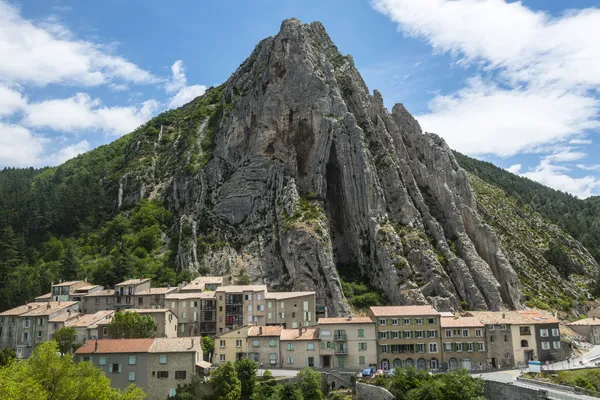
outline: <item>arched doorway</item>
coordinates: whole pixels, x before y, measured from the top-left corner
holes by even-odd
[[[430,361],[430,369],[433,370],[438,370],[439,368],[439,360],[438,362],[437,358],[432,358]]]
[[[419,358],[417,362],[417,369],[422,370],[426,370],[427,368],[427,363],[425,359],[423,358]]]
[[[401,360],[397,358],[393,360],[392,364],[393,368],[402,368],[402,360]]]
[[[405,367],[414,367],[414,361],[410,358],[409,358],[405,360]]]
[[[458,368],[458,362],[456,358],[450,358],[449,361],[449,368],[450,370],[454,370]]]
[[[387,359],[383,359],[381,362],[381,369],[385,370],[384,371],[389,369],[389,360]]]
[[[462,367],[467,370],[470,371],[472,368],[472,363],[471,359],[467,358],[466,358],[462,360]]]

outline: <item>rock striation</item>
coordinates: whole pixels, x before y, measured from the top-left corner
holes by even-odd
[[[144,164],[119,180],[118,207],[123,207],[144,197],[163,198],[176,218],[178,267],[237,277],[243,276],[281,290],[313,290],[326,301],[330,313],[337,315],[349,312],[338,276],[351,271],[382,291],[393,304],[433,304],[441,310],[521,308],[520,282],[493,229],[481,219],[468,178],[444,140],[435,134],[423,133],[417,121],[398,103],[389,113],[379,92],[370,93],[350,57],[341,55],[320,23],[304,24],[294,18],[284,21],[278,34],[262,41],[225,84],[211,93],[219,93],[215,104],[206,103],[206,95],[181,108],[181,114],[205,105],[205,117],[167,119],[128,150],[132,160],[142,151],[149,151]],[[152,160],[152,152],[162,152],[171,136],[176,159],[196,164],[170,173],[163,159]]]

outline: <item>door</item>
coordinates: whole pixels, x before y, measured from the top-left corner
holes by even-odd
[[[313,367],[315,366],[314,357],[308,357],[307,360],[307,366],[309,367]]]
[[[470,371],[472,368],[472,363],[470,359],[467,358],[462,360],[462,367],[468,371]]]
[[[330,357],[332,356],[323,356],[323,367],[326,368],[330,368],[331,359]]]
[[[417,364],[417,369],[422,370],[426,370],[427,368],[427,363],[425,359],[423,358],[419,358]]]
[[[495,357],[491,359],[492,368],[495,368],[493,369],[497,368],[496,358]]]
[[[381,365],[381,369],[383,369],[385,371],[389,369],[389,361],[387,359],[383,359],[385,360],[382,360]]]
[[[457,359],[453,358],[450,358],[449,363],[449,368],[450,370],[454,370],[458,368],[458,364]]]

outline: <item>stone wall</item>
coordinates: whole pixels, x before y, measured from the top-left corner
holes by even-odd
[[[541,395],[540,390],[527,388],[513,385],[509,383],[505,383],[493,381],[485,381],[485,396],[486,400],[536,400],[545,399],[545,396]]]

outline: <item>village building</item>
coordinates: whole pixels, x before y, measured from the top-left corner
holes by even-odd
[[[576,333],[582,336],[590,343],[594,345],[600,345],[600,318],[594,317],[574,321],[566,325]]]
[[[474,370],[487,370],[487,360],[485,326],[479,319],[472,317],[441,317],[441,324],[442,350],[442,370],[454,370],[458,368],[463,368],[469,371]]]
[[[282,328],[275,326],[250,326],[248,333],[247,345],[248,353],[248,358],[258,363],[260,367],[271,368],[281,368],[280,345],[280,339]]]
[[[320,367],[327,368],[340,371],[349,370],[360,370],[367,366],[377,366],[377,338],[375,322],[370,317],[342,317],[340,318],[320,318],[318,321],[320,344]]]
[[[178,324],[177,337],[200,336],[211,336],[216,334],[216,323],[217,319],[215,291],[187,291],[189,292],[172,293],[165,295],[165,306],[178,316]]]
[[[321,368],[319,361],[319,351],[320,347],[319,330],[316,328],[300,327],[296,329],[282,329],[279,342],[281,359],[280,361],[283,368],[302,369],[307,367],[314,368]]]
[[[248,348],[247,342],[250,325],[245,325],[217,335],[214,338],[214,356],[212,362],[217,365],[229,362],[234,362],[240,359],[247,358]]]

